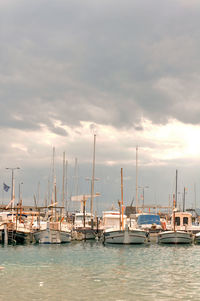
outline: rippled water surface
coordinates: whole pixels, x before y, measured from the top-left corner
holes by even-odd
[[[4,266],[4,270],[0,270],[0,279],[1,283],[0,296],[0,300],[88,300],[183,300],[200,300],[200,246],[160,246],[156,244],[145,246],[104,246],[98,242],[88,243],[90,242],[73,242],[66,245],[33,245],[0,247],[0,266]]]

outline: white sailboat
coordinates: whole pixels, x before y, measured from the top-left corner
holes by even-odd
[[[131,227],[129,227],[127,223],[127,218],[125,214],[124,216],[123,195],[123,170],[121,167],[121,202],[119,202],[120,210],[121,211],[113,212],[104,212],[103,217],[104,224],[103,239],[104,243],[115,244],[141,244],[145,242],[146,240],[146,232],[143,230]]]

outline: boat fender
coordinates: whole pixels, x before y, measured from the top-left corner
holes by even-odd
[[[166,222],[165,221],[161,221],[161,226],[164,231],[166,230]]]

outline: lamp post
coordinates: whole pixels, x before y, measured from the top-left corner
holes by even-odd
[[[145,189],[148,189],[150,187],[148,186],[138,186],[139,189],[143,189],[142,190],[143,195],[142,193],[143,197],[143,210],[144,208],[144,195]]]
[[[14,206],[15,194],[14,179],[14,172],[15,170],[19,170],[20,168],[21,167],[16,167],[14,168],[6,168],[7,170],[11,170],[12,179],[12,183],[11,196],[11,202],[12,200],[11,207],[13,210]]]

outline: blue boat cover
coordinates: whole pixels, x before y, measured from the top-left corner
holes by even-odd
[[[150,224],[154,224],[158,225],[162,224],[160,222],[160,216],[158,215],[153,215],[155,214],[150,215],[146,214],[147,215],[143,214],[145,215],[139,215],[138,219],[137,221],[138,225]]]

